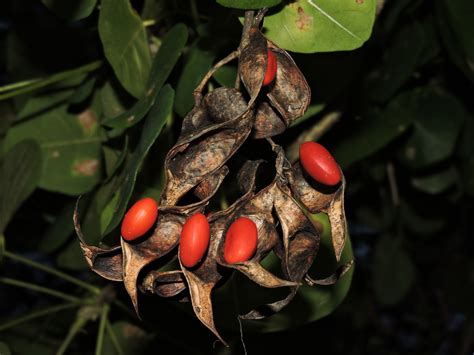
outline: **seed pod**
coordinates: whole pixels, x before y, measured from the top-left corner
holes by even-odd
[[[182,265],[189,268],[193,267],[201,260],[208,248],[210,237],[210,227],[206,217],[201,213],[197,213],[186,220],[181,232],[179,254]]]
[[[143,198],[135,203],[128,211],[125,215],[121,227],[121,234],[123,239],[130,242],[142,236],[151,229],[155,222],[158,214],[158,206],[155,200],[151,198]]]
[[[214,90],[207,94],[206,95],[203,100],[205,106],[209,114],[211,120],[218,123],[228,121],[242,114],[247,108],[247,104],[241,92],[234,88],[222,87]]]
[[[305,170],[313,179],[322,184],[330,186],[337,185],[341,180],[341,173],[338,165],[332,156],[327,150],[327,149],[318,143],[314,142],[305,142],[300,145],[299,154],[301,164]]]

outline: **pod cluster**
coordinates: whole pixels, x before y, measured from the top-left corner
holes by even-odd
[[[232,272],[240,272],[261,286],[268,288],[288,287],[289,292],[285,298],[270,304],[260,305],[240,318],[245,319],[261,319],[279,311],[293,299],[302,283],[317,284],[308,274],[318,250],[321,232],[311,218],[310,213],[326,212],[329,217],[335,257],[339,261],[346,238],[346,224],[344,212],[344,195],[345,181],[339,167],[327,150],[315,143],[304,144],[300,150],[301,163],[290,164],[281,146],[274,143],[271,137],[282,133],[294,121],[304,114],[310,101],[310,89],[303,75],[288,53],[265,38],[259,28],[263,13],[255,17],[247,15],[240,47],[212,69],[195,90],[195,105],[183,120],[181,132],[177,142],[169,151],[165,160],[166,181],[158,205],[157,214],[145,219],[144,226],[155,228],[148,232],[130,232],[134,227],[130,217],[123,219],[121,245],[107,249],[85,244],[76,212],[74,217],[76,229],[85,258],[92,270],[108,280],[123,282],[137,313],[139,292],[151,294],[180,301],[190,301],[197,317],[225,344],[215,327],[211,297],[213,289],[227,280]],[[257,172],[262,164],[261,160],[243,162],[237,174],[229,174],[228,160],[239,153],[239,149],[246,140],[265,139],[275,154],[275,173],[268,186],[257,188]],[[220,87],[203,95],[203,89],[214,71],[221,65],[233,59],[238,59],[239,82],[233,87]],[[207,211],[210,200],[215,196],[226,176],[228,180],[237,177],[240,195],[229,207],[219,211]],[[272,250],[281,262],[281,276],[274,275],[260,264]],[[169,271],[153,270],[150,266],[162,258],[171,262],[178,259],[180,268]],[[337,275],[343,274],[351,266],[346,264],[344,270],[338,270]],[[186,204],[191,195],[195,202]]]

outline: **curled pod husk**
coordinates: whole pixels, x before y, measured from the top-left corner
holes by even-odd
[[[226,231],[232,222],[238,218],[245,217],[253,221],[257,227],[258,234],[256,254],[250,260],[231,264],[228,264],[223,257],[223,253],[225,238],[222,238],[217,255],[217,260],[220,265],[238,270],[244,274],[250,279],[261,286],[271,288],[289,286],[294,286],[295,282],[279,278],[261,266],[260,262],[279,242],[279,237],[275,227],[275,222],[272,214],[274,199],[273,190],[275,185],[273,184],[264,189],[244,203],[233,213],[229,215],[225,230]]]
[[[81,249],[85,259],[90,268],[99,275],[111,281],[123,281],[123,258],[121,245],[108,249],[88,245],[85,240],[79,220],[78,206],[76,205],[73,216],[73,220],[76,233],[79,239]]]
[[[161,297],[166,298],[174,297],[186,290],[187,288],[185,281],[185,278],[181,270],[163,271],[159,271],[153,270],[147,273],[140,285],[140,291],[146,293],[155,294]]]
[[[281,133],[294,121],[303,115],[309,105],[311,97],[311,91],[303,75],[289,54],[264,37],[258,27],[259,23],[255,22],[249,32],[249,40],[247,45],[241,49],[239,60],[239,75],[250,96],[249,106],[254,103],[262,89],[263,81],[267,67],[269,49],[275,55],[277,66],[276,76],[272,84],[266,90],[266,95],[270,104],[263,101],[258,104],[253,136],[257,138],[268,138]]]
[[[168,153],[165,162],[166,181],[160,204],[167,206],[176,205],[184,195],[222,167],[226,162],[238,149],[248,137],[253,123],[254,115],[252,110],[246,109],[230,120],[225,122],[203,126],[192,133],[183,132],[177,143]],[[200,103],[198,108],[194,110],[207,110]]]
[[[300,164],[296,163],[291,170],[286,170],[286,175],[290,183],[293,194],[306,209],[312,213],[324,212],[328,215],[331,227],[331,233],[333,245],[337,261],[339,262],[345,243],[347,232],[344,204],[345,180],[344,176],[341,171],[342,178],[340,184],[334,187],[321,185],[316,183],[311,184],[303,173]]]

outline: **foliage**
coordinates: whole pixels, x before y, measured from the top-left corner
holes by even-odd
[[[472,220],[474,189],[474,108],[472,102],[474,70],[473,3],[468,0],[343,0],[251,1],[89,0],[67,1],[8,0],[0,5],[5,14],[0,16],[0,278],[0,354],[41,354],[62,353],[134,354],[159,349],[165,353],[240,353],[242,345],[237,314],[245,313],[255,305],[283,298],[286,290],[267,291],[237,274],[215,294],[217,325],[230,341],[231,349],[212,345],[214,338],[194,319],[189,305],[143,296],[142,322],[136,318],[121,285],[101,281],[89,271],[73,231],[72,215],[78,196],[83,230],[90,244],[116,245],[119,237],[118,226],[129,203],[145,196],[159,197],[164,184],[164,156],[177,139],[183,116],[193,107],[193,89],[213,64],[238,46],[245,9],[269,7],[262,31],[277,45],[289,51],[311,86],[312,100],[307,114],[274,140],[290,153],[304,140],[319,140],[335,157],[346,175],[346,212],[351,240],[342,253],[342,263],[355,258],[356,268],[332,286],[303,286],[292,304],[282,312],[263,321],[242,321],[243,337],[249,353],[283,352],[311,339],[315,351],[334,353],[378,354],[385,353],[469,353],[473,336]],[[325,230],[311,276],[326,278],[338,264],[333,255],[326,215],[312,216]],[[216,71],[206,89],[234,85],[237,69],[233,62]],[[228,182],[214,203],[220,209],[235,195],[236,186]],[[249,160],[260,154],[271,157],[262,144],[244,148]],[[272,253],[262,263],[273,271],[276,258]]]

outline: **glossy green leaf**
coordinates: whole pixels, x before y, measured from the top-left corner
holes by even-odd
[[[375,17],[376,0],[299,0],[286,4],[282,10],[266,16],[264,21],[265,35],[279,46],[290,51],[304,53],[327,52],[357,49],[370,37]]]
[[[459,179],[459,175],[456,169],[452,166],[447,168],[428,175],[413,177],[411,181],[412,185],[417,189],[426,193],[431,194],[439,194],[444,192],[455,184]]]
[[[139,143],[131,158],[125,168],[126,169],[124,182],[117,193],[120,195],[120,199],[116,207],[112,218],[106,230],[106,234],[110,232],[120,223],[128,205],[129,200],[132,194],[139,169],[149,150],[159,135],[169,116],[172,112],[172,108],[174,97],[174,92],[170,85],[166,85],[161,90],[144,124]]]
[[[282,1],[280,0],[215,0],[221,5],[227,7],[239,9],[259,9],[265,7],[271,7],[277,5]]]
[[[43,167],[39,186],[45,189],[72,195],[79,195],[92,189],[100,179],[100,148],[101,144],[100,129],[95,116],[91,111],[87,110],[78,115],[70,113],[64,104],[53,109],[37,115],[32,119],[21,122],[10,129],[5,141],[5,147],[9,148],[18,142],[25,139],[34,139],[41,145]]]
[[[104,49],[105,55],[112,67],[117,77],[125,89],[132,95],[137,98],[143,97],[146,92],[146,86],[150,72],[151,62],[151,55],[149,50],[146,32],[141,19],[132,7],[129,0],[102,0],[99,21],[99,33]]]
[[[378,241],[375,249],[374,270],[374,275],[373,284],[377,301],[384,305],[392,305],[398,303],[406,296],[414,282],[415,278],[415,268],[409,255],[400,245],[401,240],[388,236],[382,236]]]
[[[0,234],[2,234],[11,218],[27,197],[34,191],[38,184],[40,178],[42,165],[41,152],[39,145],[34,140],[24,140],[13,146],[5,155],[0,168],[0,203]]]
[[[431,89],[425,89],[412,91],[412,104],[410,110],[410,114],[415,116],[413,131],[399,151],[399,158],[405,165],[415,169],[420,169],[426,167],[450,157],[453,153],[457,141],[465,118],[465,111],[460,101],[455,97],[449,94]]]
[[[212,64],[215,58],[215,54],[209,50],[201,47],[202,41],[197,40],[191,47],[184,67],[179,79],[176,89],[176,95],[174,108],[179,115],[183,117],[191,110],[194,104],[194,99],[193,92],[196,87],[204,76],[212,66]]]
[[[169,31],[163,39],[160,49],[154,59],[147,88],[147,94],[140,100],[129,110],[117,116],[104,121],[105,126],[115,128],[125,128],[133,126],[141,120],[148,112],[154,103],[158,93],[166,81],[177,61],[186,43],[188,34],[186,27],[182,24],[177,24]]]
[[[92,12],[96,6],[97,0],[41,0],[44,5],[46,6],[57,15],[62,18],[69,21],[76,21],[84,18],[89,16]]]
[[[405,93],[392,100],[384,111],[380,112],[373,112],[365,116],[354,122],[352,129],[340,141],[333,150],[333,154],[340,165],[344,168],[371,155],[384,147],[394,139],[402,134],[409,128],[416,117],[416,103],[411,93]]]

